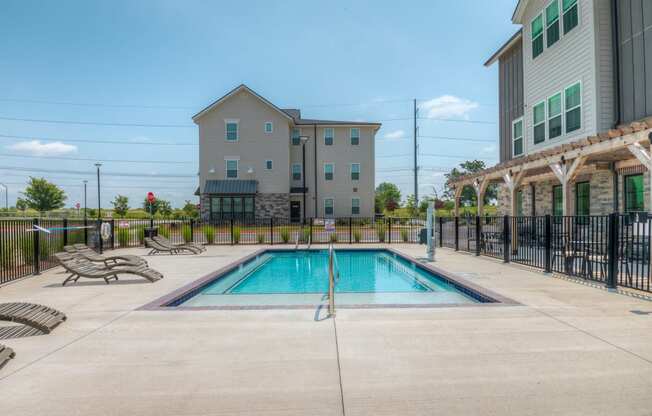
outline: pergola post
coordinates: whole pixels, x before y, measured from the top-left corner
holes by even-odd
[[[517,214],[516,194],[524,177],[526,170],[521,170],[515,176],[511,170],[503,175],[503,179],[509,191],[510,197],[510,215],[513,219]],[[512,249],[512,254],[517,254],[518,240],[518,231],[514,221],[512,221],[511,233]]]
[[[489,181],[486,177],[482,178],[478,178],[474,181],[473,186],[476,193],[477,201],[477,216],[482,217],[484,213],[484,198]]]
[[[564,158],[559,162],[551,164],[550,167],[562,186],[563,216],[567,216],[570,215],[571,207],[570,189],[568,185],[573,181],[576,175],[584,164],[586,160],[585,156],[580,155],[574,159],[571,165],[566,164]]]
[[[455,187],[454,202],[454,215],[455,217],[459,217],[459,207],[461,194],[463,190],[464,186],[460,184]]]

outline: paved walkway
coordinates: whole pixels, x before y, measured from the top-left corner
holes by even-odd
[[[226,311],[136,311],[138,307],[259,248],[251,247],[213,247],[199,257],[148,257],[150,264],[166,274],[166,279],[154,284],[136,278],[106,285],[100,282],[86,281],[61,288],[64,276],[59,269],[0,288],[0,301],[29,301],[47,304],[66,312],[70,319],[49,335],[0,340],[17,351],[17,357],[0,371],[0,415],[344,415],[652,415],[652,303],[540,274],[485,258],[439,249],[437,265],[462,275],[473,282],[517,301],[523,306],[408,309],[339,310],[335,320],[314,321],[314,310]],[[411,255],[423,256],[424,247],[391,245]],[[124,252],[144,254],[146,250],[132,249]]]

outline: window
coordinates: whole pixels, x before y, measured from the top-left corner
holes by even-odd
[[[331,198],[328,198],[324,199],[324,214],[327,216],[333,216],[334,210],[334,200]]]
[[[294,146],[300,145],[301,139],[300,141],[300,136],[301,132],[299,128],[293,128],[292,131],[291,142],[292,140],[292,145],[296,145]]]
[[[334,165],[331,163],[326,163],[328,164],[324,164],[324,168],[325,180],[330,181],[334,180],[333,179],[334,173]]]
[[[226,125],[225,136],[226,141],[237,141],[239,137],[238,121],[226,121]]]
[[[564,34],[566,34],[578,25],[579,21],[578,3],[577,0],[562,0],[563,4],[563,22]]]
[[[543,15],[541,14],[533,20],[531,24],[532,38],[532,48],[533,60],[542,53],[544,49],[543,19]]]
[[[222,199],[222,218],[232,218],[232,204],[233,198],[229,197],[225,197],[223,198]]]
[[[558,0],[554,0],[552,3],[547,6],[545,11],[546,21],[546,41],[547,47],[550,47],[559,40],[560,36],[559,8]]]
[[[549,98],[547,107],[548,111],[548,139],[552,139],[561,136],[562,132],[562,103],[561,92]]]
[[[575,184],[576,188],[576,193],[575,197],[576,201],[575,208],[577,216],[586,216],[590,215],[590,182],[579,182]]]
[[[255,204],[253,196],[238,197],[216,196],[212,196],[210,202],[210,217],[212,220],[231,219],[248,219],[250,220],[254,218]]]
[[[301,164],[293,164],[292,167],[292,179],[295,181],[300,181],[302,177],[302,168]]]
[[[221,198],[217,197],[212,197],[211,200],[211,206],[210,204],[211,212],[211,219],[214,219],[221,218],[222,207],[221,206]]]
[[[267,133],[272,133],[273,131],[273,123],[271,122],[265,122],[264,128],[264,132]]]
[[[581,129],[581,84],[578,83],[569,87],[565,90],[565,110],[566,132],[567,133]]]
[[[226,160],[226,178],[238,178],[238,160]]]
[[[351,165],[351,180],[357,181],[360,177],[360,164],[358,163],[354,163],[352,164]]]
[[[516,193],[516,215],[519,216],[523,216],[523,191],[519,189]]]
[[[563,216],[563,190],[561,185],[553,186],[553,216]]]
[[[512,130],[513,150],[513,156],[518,156],[523,154],[523,122],[522,118],[513,122]]]
[[[273,161],[271,160],[266,160],[265,164],[266,168],[266,170],[272,170],[273,168]]]
[[[352,198],[351,205],[351,214],[354,215],[359,215],[360,213],[360,199],[358,198]]]
[[[546,135],[545,120],[545,101],[534,106],[533,111],[534,141],[535,144],[542,143],[545,139]]]
[[[245,217],[252,218],[253,218],[254,206],[254,198],[252,197],[245,197],[244,199],[243,197],[244,203],[244,209]]]
[[[359,128],[351,128],[350,131],[350,135],[351,145],[359,145],[360,132]]]
[[[334,137],[334,132],[333,128],[325,128],[324,131],[324,142],[326,146],[331,146],[333,145]]]
[[[636,175],[625,176],[624,181],[624,199],[625,197],[624,206],[625,212],[635,212],[644,211],[644,187],[643,174],[638,174]]]

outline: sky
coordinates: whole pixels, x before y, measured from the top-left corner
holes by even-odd
[[[62,187],[68,195],[67,206],[83,203],[83,180],[87,180],[88,208],[97,207],[96,161],[101,161],[101,200],[104,208],[118,193],[130,197],[130,206],[139,206],[149,190],[178,208],[187,200],[198,202],[193,194],[197,186],[198,132],[190,117],[242,82],[282,108],[300,108],[305,118],[379,121],[383,124],[376,137],[376,183],[388,181],[398,184],[404,196],[412,193],[413,99],[419,100],[419,196],[441,192],[445,172],[466,159],[484,159],[489,166],[498,162],[498,90],[497,65],[486,69],[483,64],[517,29],[510,20],[516,0],[411,1],[409,5],[386,1],[264,1],[134,0],[61,1],[3,0],[0,15],[0,181],[8,186],[10,206],[19,197],[29,176],[44,177]]]

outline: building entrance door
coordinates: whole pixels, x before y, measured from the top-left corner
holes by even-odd
[[[290,204],[290,216],[291,222],[300,222],[301,218],[301,203],[298,201],[291,201]]]

